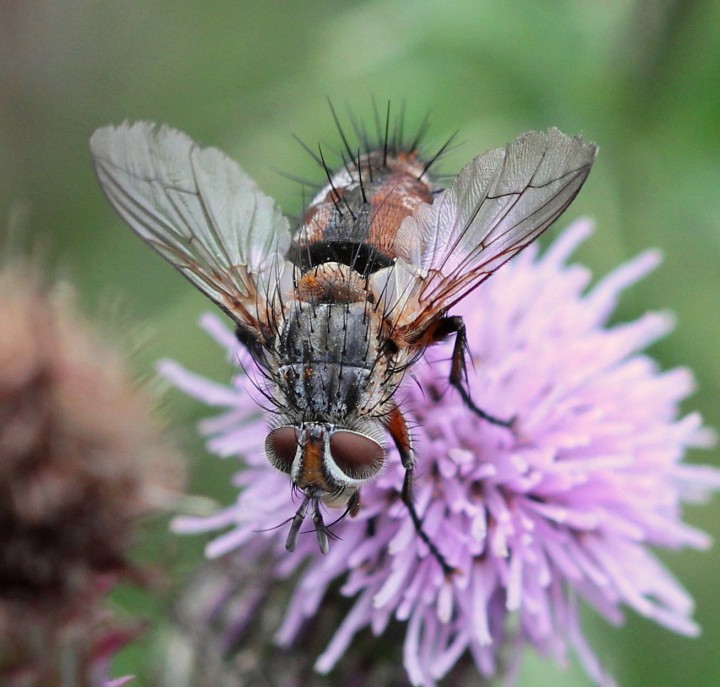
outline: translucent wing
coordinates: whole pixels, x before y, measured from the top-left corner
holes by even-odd
[[[446,310],[480,284],[504,263],[537,238],[567,207],[577,194],[588,175],[595,156],[596,147],[583,141],[581,137],[569,137],[553,128],[546,132],[529,131],[505,147],[491,150],[477,157],[462,169],[451,186],[436,198],[432,205],[425,204],[403,222],[396,239],[397,250],[403,262],[390,287],[382,286],[403,304],[397,309],[399,324],[428,319]],[[409,273],[413,274],[413,283],[409,283]]]
[[[236,163],[214,148],[201,149],[186,135],[169,127],[141,122],[100,129],[93,134],[90,144],[99,181],[113,207],[133,230],[180,271],[200,290],[219,305],[237,322],[258,332],[265,313],[265,300],[271,284],[277,282],[290,239],[288,222],[268,196],[264,195]]]

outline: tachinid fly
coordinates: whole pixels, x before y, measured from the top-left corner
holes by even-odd
[[[287,549],[292,550],[304,519],[311,516],[322,552],[328,552],[328,530],[322,519],[321,504],[357,512],[360,486],[377,476],[385,464],[385,434],[391,435],[406,471],[401,493],[419,535],[446,570],[450,570],[423,530],[412,501],[412,477],[415,459],[405,417],[393,398],[405,374],[428,346],[455,335],[449,379],[471,410],[490,422],[511,427],[511,421],[491,417],[474,404],[465,386],[464,348],[466,333],[461,317],[448,315],[451,308],[551,225],[577,195],[593,164],[596,146],[554,130],[525,132],[511,143],[475,157],[443,191],[433,179],[416,145],[390,140],[387,124],[377,147],[356,127],[364,152],[352,149],[338,124],[345,151],[342,169],[331,174],[320,151],[316,158],[326,172],[328,184],[315,195],[293,233],[279,209],[233,161],[214,148],[201,149],[184,134],[167,127],[142,122],[98,129],[90,140],[98,178],[109,201],[128,225],[227,313],[267,382],[266,393],[277,413],[265,443],[268,460],[287,475],[303,496],[287,537]]]

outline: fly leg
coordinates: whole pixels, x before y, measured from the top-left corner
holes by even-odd
[[[510,429],[512,428],[515,418],[505,419],[498,418],[481,409],[473,402],[467,387],[467,373],[465,356],[467,345],[467,338],[465,325],[461,316],[452,316],[442,318],[436,321],[425,334],[426,345],[437,343],[455,333],[455,340],[452,355],[451,368],[449,381],[452,386],[456,388],[469,409],[484,420],[492,424]]]
[[[434,543],[423,529],[422,522],[417,512],[412,498],[414,461],[411,440],[405,419],[398,407],[394,406],[387,418],[386,425],[400,454],[402,464],[405,469],[405,473],[401,495],[402,500],[407,508],[416,531],[421,540],[426,544],[431,554],[437,561],[448,578],[458,570],[449,565]]]

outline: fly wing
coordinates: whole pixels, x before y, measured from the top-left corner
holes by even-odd
[[[596,147],[583,141],[581,137],[568,137],[553,127],[546,132],[529,131],[503,148],[493,149],[477,157],[462,169],[450,188],[441,193],[431,205],[425,204],[403,222],[396,239],[396,246],[403,263],[400,275],[404,275],[404,286],[394,283],[389,292],[404,303],[395,310],[403,315],[397,324],[417,327],[455,304],[495,272],[499,267],[532,242],[558,218],[576,196],[588,175],[594,160]],[[408,280],[409,272],[414,276],[412,286]]]
[[[90,143],[99,182],[111,204],[131,229],[172,264],[202,292],[224,309],[237,323],[258,333],[267,317],[267,299],[271,287],[277,284],[290,238],[288,222],[269,196],[264,195],[236,163],[214,148],[201,149],[186,135],[176,130],[147,122],[100,128],[93,134]]]

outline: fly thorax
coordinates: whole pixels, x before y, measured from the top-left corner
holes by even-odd
[[[350,302],[297,301],[291,304],[280,327],[277,342],[277,353],[280,364],[277,381],[290,411],[297,411],[304,418],[338,423],[350,415],[372,415],[381,412],[380,406],[384,395],[391,396],[399,381],[388,388],[387,383],[393,375],[387,375],[390,362],[379,339],[380,323],[379,317],[366,300]]]

